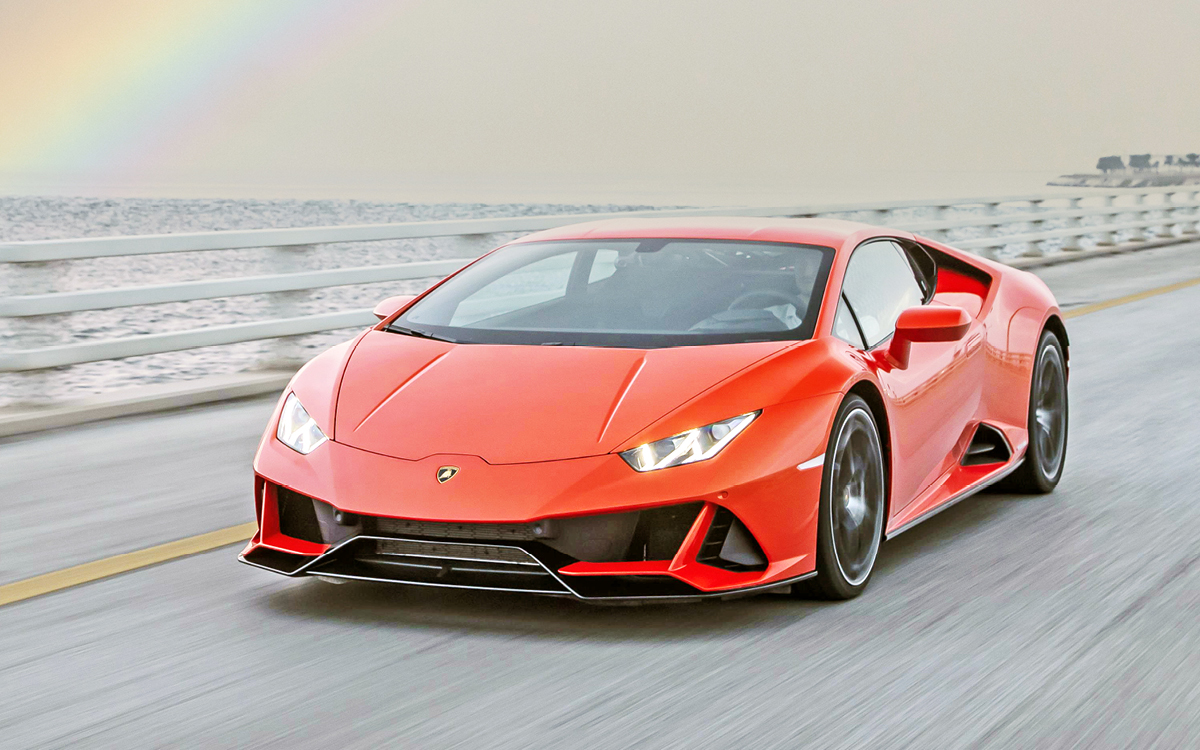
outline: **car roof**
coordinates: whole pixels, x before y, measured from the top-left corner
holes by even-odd
[[[534,233],[517,241],[524,242],[555,240],[641,238],[666,238],[786,242],[816,245],[838,248],[851,238],[861,239],[877,234],[906,235],[861,223],[835,219],[755,217],[664,217],[660,218],[617,218],[570,225]]]

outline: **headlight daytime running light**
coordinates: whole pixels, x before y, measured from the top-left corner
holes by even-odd
[[[707,460],[715,456],[760,414],[761,410],[752,412],[693,429],[668,438],[644,444],[620,453],[621,457],[636,471],[645,472]]]
[[[286,399],[279,419],[276,436],[286,446],[302,454],[308,455],[328,439],[304,408],[295,394],[291,392]]]

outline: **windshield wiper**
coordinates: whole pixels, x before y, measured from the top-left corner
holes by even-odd
[[[445,337],[438,336],[430,333],[400,326],[393,324],[387,327],[387,331],[415,337],[451,343],[459,343],[458,341]]]

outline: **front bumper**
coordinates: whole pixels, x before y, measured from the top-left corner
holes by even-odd
[[[650,599],[688,600],[785,585],[810,575],[773,576],[765,554],[744,525],[729,510],[710,503],[688,503],[638,511],[546,519],[526,524],[476,524],[433,522],[354,515],[266,482],[260,482],[260,530],[240,556],[242,562],[289,576],[308,575],[436,587],[514,592],[603,601]]]
[[[791,583],[813,574],[821,469],[799,470],[797,465],[823,449],[828,427],[811,404],[791,415],[784,406],[771,409],[715,460],[644,474],[635,473],[616,455],[523,464],[489,464],[475,456],[437,455],[414,461],[393,458],[331,442],[304,457],[265,436],[255,461],[258,531],[239,558],[244,562],[289,576],[314,575],[443,587],[510,591],[604,601],[648,599],[684,600],[762,590]],[[299,526],[290,504],[298,497],[312,505],[311,517]],[[437,483],[438,468],[449,464],[460,468],[449,482]],[[539,525],[546,536],[532,534]]]

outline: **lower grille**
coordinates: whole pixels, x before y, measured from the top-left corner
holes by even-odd
[[[590,562],[622,562],[652,560],[672,560],[697,517],[703,504],[698,501],[639,510],[576,516],[546,518],[524,523],[482,523],[440,522],[388,517],[362,516],[363,534],[432,540],[472,541],[498,543],[538,542],[572,559]]]
[[[475,560],[539,566],[526,552],[516,548],[458,544],[443,544],[394,539],[377,539],[376,544],[376,553],[387,555],[436,558],[454,560]]]
[[[535,558],[520,548],[486,545],[441,543],[410,539],[360,538],[307,571],[315,574],[433,586],[569,595],[569,591]]]
[[[436,522],[384,517],[373,518],[376,533],[401,536],[416,536],[432,538],[499,541],[532,541],[538,538],[535,534],[532,524],[503,524]]]

